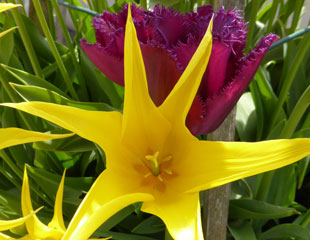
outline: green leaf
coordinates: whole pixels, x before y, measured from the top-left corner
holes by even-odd
[[[27,72],[21,70],[15,69],[11,67],[3,65],[1,65],[4,69],[17,79],[17,80],[26,85],[31,85],[47,89],[55,92],[59,94],[59,95],[66,96],[66,94],[52,84],[47,81],[43,79],[33,75]]]
[[[74,152],[84,152],[89,151],[96,150],[94,143],[84,139],[76,135],[72,136],[72,137],[64,139],[59,139],[51,141],[45,142],[37,142],[33,143],[33,148],[35,149],[47,151],[53,151]]]
[[[287,122],[287,120],[285,119],[283,119],[277,123],[270,131],[267,137],[266,136],[266,140],[277,139],[281,137],[283,130]]]
[[[123,220],[134,212],[134,207],[131,205],[121,210],[117,213],[111,217],[105,222],[103,224],[100,228],[100,231],[108,231],[118,224]]]
[[[104,84],[99,82],[103,79],[97,79],[97,77],[102,78],[102,75],[95,72],[95,67],[92,62],[88,59],[87,55],[82,51],[80,52],[81,70],[85,79],[87,79],[86,83],[87,85],[87,89],[89,89],[93,101],[98,102],[112,103],[113,101],[110,100],[112,96],[110,92],[108,97],[108,95],[105,88],[104,89]],[[118,108],[121,103],[121,99],[119,99],[119,103],[115,102],[114,103],[113,108],[114,107]],[[117,100],[117,96],[113,93],[112,93],[115,98]]]
[[[165,226],[163,222],[157,217],[156,216],[152,216],[143,221],[135,227],[132,231],[133,233],[140,234],[149,234],[161,232],[165,230]]]
[[[13,51],[14,45],[14,43],[13,32],[10,32],[0,38],[0,63],[2,63],[7,64],[10,60]],[[12,27],[12,19],[8,16],[6,16],[5,21],[4,29],[2,30],[6,30]]]
[[[293,208],[290,208],[282,207],[270,204],[266,202],[254,200],[244,199],[240,199],[238,200],[231,200],[230,203],[229,213],[231,218],[244,219],[266,219],[273,218],[273,219],[286,217],[291,216],[295,214],[296,214],[300,213]]]
[[[56,93],[45,88],[38,87],[32,86],[26,86],[12,83],[11,86],[13,86],[17,93],[19,93],[25,100],[30,101],[38,101],[54,103],[83,109],[87,110],[106,111],[118,111],[118,110],[104,103],[82,102],[81,102],[70,100]]]
[[[256,137],[256,127],[257,129],[256,113],[254,104],[251,93],[249,92],[248,92],[243,94],[237,104],[236,117],[236,126],[239,136],[242,141],[254,141]]]
[[[116,240],[156,240],[158,239],[154,238],[143,236],[136,235],[132,234],[121,233],[109,231],[100,232],[102,231],[97,231],[94,235],[94,237],[98,236],[99,237],[112,237],[113,240],[115,239]]]
[[[292,238],[296,240],[309,240],[310,238],[310,232],[304,228],[298,225],[292,224],[282,224],[277,226],[276,226],[265,232],[259,237],[259,240],[279,239],[288,238]]]
[[[45,37],[44,38],[38,30],[36,26],[32,21],[32,20],[24,15],[21,15],[25,24],[26,28],[35,51],[36,52],[38,56],[42,57],[48,61],[49,62],[54,62],[55,60],[48,43]],[[61,56],[62,55],[69,50],[63,45],[59,44],[55,42],[58,50]]]
[[[229,224],[228,227],[230,232],[234,238],[236,240],[255,240],[257,239],[255,235],[254,230],[250,221],[242,221],[241,224],[238,220],[238,222],[234,222]]]
[[[285,167],[275,170],[275,172],[272,179],[266,201],[273,204],[281,206],[290,206],[294,202],[296,191],[296,184],[297,186],[296,177],[295,167],[294,165],[290,165]],[[281,183],[281,186],[279,186],[279,183]]]
[[[21,215],[20,198],[20,192],[18,191],[5,191],[1,189],[0,190],[0,204],[6,207],[7,209],[8,210],[13,212],[18,215]]]
[[[252,191],[248,183],[247,184],[247,179],[240,179],[240,180],[232,182],[231,185],[231,199],[239,199],[240,197],[244,198],[248,198],[252,199],[253,195]]]

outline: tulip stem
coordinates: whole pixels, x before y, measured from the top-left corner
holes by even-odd
[[[65,67],[63,62],[62,62],[61,58],[51,34],[44,16],[43,11],[39,2],[40,1],[33,1],[33,4],[35,8],[37,15],[43,31],[46,37],[53,54],[54,57],[57,63],[62,76],[72,97],[74,100],[78,100],[78,96],[74,88],[71,80]]]
[[[69,49],[74,68],[76,71],[77,77],[81,87],[83,96],[82,96],[84,100],[88,100],[87,94],[87,90],[84,78],[83,77],[81,70],[81,68],[78,63],[76,59],[74,50],[74,46],[70,37],[70,36],[69,32],[67,28],[58,4],[56,0],[52,0],[52,4],[55,10],[57,18],[62,29],[63,34]]]
[[[42,78],[44,76],[43,75],[37,56],[35,52],[31,41],[26,29],[24,22],[20,13],[18,9],[16,8],[12,9],[11,9],[13,17],[15,21],[18,26],[18,30],[22,39],[24,45],[30,61],[34,71],[36,75],[37,76]],[[9,0],[10,3],[16,4],[16,0]]]

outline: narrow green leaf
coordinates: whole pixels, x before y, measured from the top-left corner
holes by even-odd
[[[250,221],[242,221],[241,225],[239,222],[238,224],[234,223],[230,223],[228,226],[230,232],[234,238],[236,240],[254,240],[258,239],[256,238],[254,230]]]
[[[17,80],[26,85],[31,85],[47,89],[55,92],[59,94],[59,95],[66,96],[66,94],[52,84],[45,80],[39,77],[33,75],[27,72],[10,67],[5,65],[1,65],[4,69],[17,79]]]
[[[240,199],[238,200],[231,200],[230,203],[229,213],[231,218],[244,219],[268,219],[272,218],[274,219],[278,218],[287,217],[299,213],[293,208],[280,207],[275,205],[270,204],[266,202],[254,200],[244,199]]]
[[[310,232],[304,228],[298,225],[292,224],[283,224],[276,226],[269,230],[263,233],[259,238],[259,240],[279,239],[288,238],[292,238],[296,240],[309,240],[310,238]]]
[[[12,83],[11,85],[15,90],[18,93],[26,100],[31,101],[36,101],[49,102],[79,108],[87,110],[110,111],[117,111],[117,109],[113,108],[107,104],[103,103],[85,102],[81,102],[70,100],[56,93],[45,88],[38,87],[32,86],[26,86]]]

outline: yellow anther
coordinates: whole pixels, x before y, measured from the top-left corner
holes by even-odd
[[[167,157],[163,158],[161,162],[167,162],[172,160],[172,156],[165,156]]]
[[[148,177],[152,174],[158,178],[159,180],[159,181],[163,182],[163,179],[161,175],[159,174],[162,172],[164,172],[170,175],[172,175],[172,171],[168,169],[161,169],[160,166],[161,163],[167,162],[172,160],[172,156],[167,156],[159,160],[159,153],[158,151],[151,155],[147,155],[146,154],[145,159],[149,161],[149,163],[145,163],[147,168],[151,171],[143,176],[146,178]]]
[[[144,177],[145,178],[146,178],[152,175],[152,174],[153,173],[149,172],[145,174]]]
[[[158,174],[157,178],[162,182],[163,182],[163,179],[160,174],[159,176]]]
[[[168,169],[163,169],[164,172],[170,175],[172,175],[172,171]]]

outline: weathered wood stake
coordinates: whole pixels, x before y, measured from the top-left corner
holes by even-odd
[[[227,222],[229,205],[230,187],[230,183],[222,186],[205,191],[204,195],[202,219],[204,235],[206,240],[226,240],[227,228]],[[208,135],[208,140],[221,141],[234,141],[235,125],[235,108],[218,129],[212,133]],[[216,0],[214,6],[215,11],[218,10],[223,5],[226,10],[229,6],[232,9],[237,8],[244,11],[245,5],[245,0]]]

